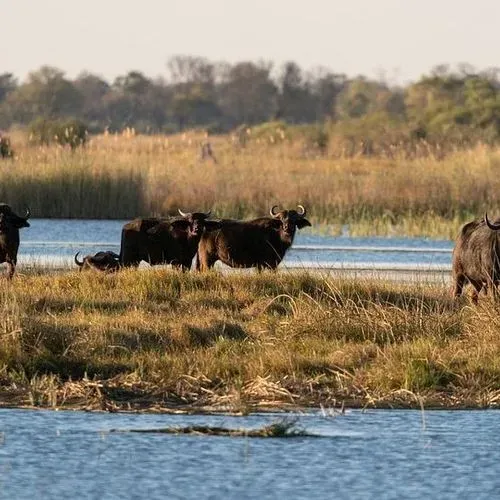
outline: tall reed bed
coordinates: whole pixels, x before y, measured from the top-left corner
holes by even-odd
[[[340,158],[305,154],[299,139],[272,142],[266,137],[248,140],[244,146],[231,135],[210,138],[218,162],[200,161],[200,145],[206,139],[201,133],[191,132],[175,136],[102,135],[93,138],[86,147],[74,152],[56,147],[34,148],[17,141],[17,159],[0,162],[0,198],[17,207],[29,204],[37,215],[46,217],[127,218],[138,215],[175,213],[179,207],[185,210],[213,210],[217,217],[247,217],[265,214],[274,203],[291,208],[300,203],[307,207],[314,222],[340,226],[349,223],[354,234],[422,234],[432,236],[453,236],[464,221],[487,210],[493,214],[500,213],[498,195],[500,184],[500,149],[483,146],[450,154],[441,160],[431,156],[410,160],[394,155],[393,159],[367,158]]]
[[[238,274],[227,276],[216,273],[184,274],[169,270],[124,271],[112,276],[89,273],[67,273],[55,275],[21,275],[10,285],[1,283],[0,360],[0,404],[22,404],[117,409],[188,405],[243,410],[264,406],[311,405],[333,406],[340,404],[387,406],[497,406],[500,399],[500,324],[497,305],[485,299],[479,307],[471,307],[468,301],[453,303],[446,288],[427,284],[399,285],[368,281],[338,280],[325,276],[286,273]]]

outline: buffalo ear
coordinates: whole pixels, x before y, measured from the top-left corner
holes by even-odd
[[[205,220],[204,223],[205,231],[210,232],[210,231],[214,231],[221,228],[223,224],[222,220]]]
[[[300,229],[305,228],[303,227],[311,226],[311,224],[307,219],[303,218],[296,220],[296,226]]]

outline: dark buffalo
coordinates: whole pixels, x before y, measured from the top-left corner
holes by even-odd
[[[200,241],[198,250],[197,269],[206,270],[210,268],[219,260],[233,268],[245,268],[256,267],[260,270],[266,268],[273,269],[277,267],[292,244],[297,229],[312,225],[306,218],[306,209],[301,205],[297,205],[300,211],[286,210],[275,212],[276,206],[271,207],[270,217],[263,217],[248,221],[222,220],[220,229],[209,232],[205,232]]]
[[[171,264],[184,270],[189,269],[198,247],[198,243],[205,230],[209,230],[219,227],[219,222],[207,220],[211,212],[203,213],[196,212],[192,213],[185,213],[179,210],[181,218],[138,218],[124,225],[122,232],[120,261],[123,266],[138,266],[141,261],[147,262],[151,265],[166,264]]]
[[[457,298],[461,296],[464,285],[468,282],[474,287],[472,298],[473,302],[477,303],[479,294],[483,288],[487,293],[488,286],[495,290],[494,286],[500,282],[500,222],[491,223],[486,213],[483,219],[473,221],[463,226],[457,239],[452,258],[452,271],[454,286],[453,294]]]
[[[25,217],[21,217],[14,213],[9,205],[0,202],[0,263],[7,263],[8,267],[8,278],[12,280],[17,263],[17,256],[20,240],[19,233],[19,229],[25,227],[31,226],[27,221],[30,215],[30,210],[27,209]]]
[[[110,251],[101,251],[93,255],[86,255],[81,262],[78,259],[79,252],[75,255],[74,260],[76,264],[80,267],[80,271],[89,270],[96,270],[104,272],[112,272],[117,271],[120,267],[120,256],[114,252]]]

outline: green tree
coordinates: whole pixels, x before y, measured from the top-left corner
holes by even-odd
[[[387,86],[378,82],[369,80],[363,77],[358,77],[346,83],[336,102],[336,114],[340,119],[359,118],[372,112],[379,111],[387,111],[387,104],[391,94]]]
[[[0,75],[0,102],[4,100],[9,93],[13,91],[17,88],[17,80],[12,73],[4,73]]]
[[[64,78],[64,73],[56,68],[44,66],[38,70],[29,74],[27,81],[8,94],[6,101],[11,110],[12,120],[22,123],[27,123],[36,117],[51,118],[69,116],[76,116],[80,113],[83,100],[82,96],[72,82]]]
[[[278,108],[278,90],[270,75],[272,65],[264,63],[242,62],[229,67],[219,88],[218,103],[229,125],[233,126],[244,123],[251,125],[268,121],[275,116]]]
[[[282,119],[289,123],[301,123],[314,121],[315,117],[315,110],[312,96],[309,84],[304,78],[301,68],[295,62],[287,62],[283,67],[279,81],[280,87],[280,91],[278,99],[278,107],[277,118]]]

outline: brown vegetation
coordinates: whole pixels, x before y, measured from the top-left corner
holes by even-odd
[[[117,410],[181,411],[222,410],[240,412],[271,408],[362,406],[387,407],[496,407],[500,398],[500,326],[497,305],[486,299],[475,308],[466,300],[456,304],[445,287],[425,284],[399,285],[366,281],[341,280],[303,273],[238,273],[227,276],[217,273],[184,273],[158,268],[143,271],[127,270],[111,275],[92,273],[33,274],[20,276],[12,283],[0,283],[0,405]]]
[[[395,234],[455,237],[461,224],[487,211],[493,215],[500,213],[498,194],[500,190],[500,149],[484,146],[449,154],[443,160],[431,154],[409,160],[403,150],[392,157],[369,158],[362,156],[350,158],[336,157],[334,148],[326,154],[304,155],[302,135],[281,138],[279,129],[270,129],[256,137],[253,130],[246,132],[248,139],[243,148],[235,135],[214,137],[211,142],[218,159],[217,165],[199,161],[199,145],[205,139],[202,133],[192,132],[172,137],[161,136],[105,135],[93,137],[85,149],[73,152],[57,146],[33,148],[23,144],[21,135],[16,138],[17,156],[13,166],[1,169],[0,198],[15,207],[32,206],[35,217],[127,218],[177,212],[178,207],[184,210],[211,210],[214,217],[242,218],[266,215],[272,205],[295,206],[300,203],[308,208],[311,221],[316,227],[321,224],[329,225],[329,230],[340,231],[343,224],[351,224],[351,234]]]

